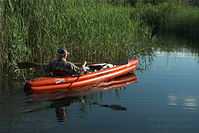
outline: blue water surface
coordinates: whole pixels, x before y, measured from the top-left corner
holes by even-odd
[[[158,52],[157,56],[154,57],[148,69],[142,73],[137,71],[135,72],[138,80],[136,83],[130,84],[125,87],[107,91],[91,93],[85,96],[58,99],[53,101],[51,100],[31,103],[31,99],[37,95],[26,95],[22,90],[23,83],[5,77],[1,78],[0,103],[0,133],[16,132],[37,133],[37,132],[50,133],[58,132],[63,133],[69,132],[76,133],[82,132],[91,133],[111,132],[116,133],[188,133],[198,133],[199,129],[198,125],[199,121],[199,67],[198,58],[193,56],[182,55],[179,53],[165,54]],[[113,105],[121,106],[123,109],[113,109]],[[44,95],[40,97],[43,98],[48,97],[48,95]],[[111,105],[111,107],[107,107],[107,105]]]

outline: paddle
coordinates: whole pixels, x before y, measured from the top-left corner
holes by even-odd
[[[17,64],[19,69],[33,68],[43,67],[46,65],[44,64],[38,64],[30,62],[20,62],[18,63]]]
[[[43,67],[47,64],[39,64],[31,62],[20,62],[18,63],[17,64],[19,69],[36,68]],[[87,65],[85,64],[89,65],[94,66],[108,64],[106,63],[98,63],[88,62],[90,63],[86,62],[86,64],[84,62],[84,65]],[[76,65],[82,65],[82,63],[73,63]]]

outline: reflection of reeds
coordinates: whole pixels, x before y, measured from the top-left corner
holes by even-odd
[[[167,36],[165,35],[161,40],[159,39],[158,51],[159,51],[163,52],[162,51],[170,53],[182,53],[188,57],[189,56],[193,57],[197,57],[198,59],[199,55],[199,46],[197,44],[197,40],[196,42],[192,41],[189,41],[185,39],[180,39],[172,35],[167,35]]]
[[[1,5],[2,12],[1,16],[1,23],[2,27],[0,33],[2,37],[0,41],[2,45],[0,46],[1,52],[1,64],[5,64],[6,68],[12,68],[17,62],[25,60],[39,62],[45,62],[55,57],[56,49],[61,46],[67,47],[71,53],[70,58],[74,61],[84,60],[91,61],[97,61],[101,60],[106,61],[116,57],[128,55],[129,51],[135,51],[131,53],[134,55],[143,53],[143,49],[150,47],[151,36],[149,30],[145,26],[140,27],[140,22],[135,19],[130,19],[130,15],[132,14],[132,10],[129,8],[109,6],[100,2],[96,2],[96,0],[80,0],[76,1],[70,0],[59,1],[55,0],[36,0],[28,1],[20,0],[14,1],[8,0],[4,0]],[[141,51],[137,48],[144,47]]]

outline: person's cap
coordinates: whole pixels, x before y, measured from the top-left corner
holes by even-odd
[[[60,54],[69,54],[69,53],[66,48],[60,48],[56,51]]]

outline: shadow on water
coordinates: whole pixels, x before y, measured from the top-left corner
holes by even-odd
[[[118,110],[123,111],[127,110],[127,108],[120,105],[112,104],[102,104],[96,101],[95,95],[91,95],[93,94],[97,94],[95,93],[100,92],[106,91],[115,90],[119,88],[124,88],[126,85],[135,83],[137,82],[137,78],[135,74],[132,73],[112,79],[82,87],[70,88],[58,90],[50,91],[40,91],[32,92],[27,94],[28,98],[26,99],[27,103],[32,104],[34,104],[44,102],[50,102],[50,104],[43,107],[41,107],[24,111],[21,113],[31,113],[36,112],[45,111],[49,109],[54,109],[56,114],[57,120],[60,122],[64,122],[67,117],[68,112],[67,111],[67,107],[74,103],[82,103],[86,105],[93,105],[114,110]],[[83,111],[86,109],[82,109]]]

